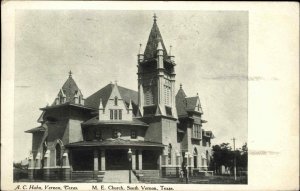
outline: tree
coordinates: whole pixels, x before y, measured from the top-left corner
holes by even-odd
[[[237,158],[237,166],[241,168],[243,170],[247,170],[248,162],[248,150],[247,143],[245,143],[242,147]]]
[[[227,167],[229,167],[233,166],[233,154],[232,149],[229,145],[229,143],[223,143],[219,145],[215,145],[212,147],[213,153],[213,157],[212,164],[214,165],[215,169],[221,169],[219,168],[223,165]]]
[[[227,143],[223,143],[221,144],[212,146],[213,155],[212,156],[212,161],[210,167],[211,170],[218,170],[223,165],[226,167],[230,167],[228,168],[233,169],[233,162],[235,156],[236,158],[236,164],[238,168],[242,168],[242,170],[247,170],[248,152],[247,143],[244,144],[241,149],[238,149],[234,151],[232,149],[229,145],[231,144]]]

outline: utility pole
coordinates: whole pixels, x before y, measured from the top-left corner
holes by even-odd
[[[234,156],[234,179],[236,180],[237,179],[236,174],[236,160],[235,147],[235,140],[236,140],[234,136],[232,139],[233,140],[233,144]]]

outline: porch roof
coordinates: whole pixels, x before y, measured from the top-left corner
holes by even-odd
[[[101,141],[83,141],[71,143],[67,144],[66,147],[116,147],[114,146],[121,147],[126,147],[130,146],[135,147],[157,147],[162,148],[165,146],[161,143],[147,141],[143,141],[137,140],[138,141],[126,140],[122,139],[118,138],[118,139],[105,140]]]
[[[98,116],[93,118],[88,120],[82,123],[82,125],[86,126],[89,125],[89,126],[92,125],[101,125],[105,124],[105,125],[109,124],[116,125],[126,125],[143,126],[147,126],[145,127],[149,126],[149,125],[139,120],[140,119],[133,118],[132,121],[126,120],[99,120]]]
[[[46,131],[46,128],[42,126],[37,126],[39,127],[36,127],[32,129],[25,131],[25,133],[29,133],[42,132]]]

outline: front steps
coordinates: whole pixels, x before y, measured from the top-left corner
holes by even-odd
[[[159,179],[161,179],[160,172],[159,170],[136,170],[134,171],[139,181],[143,182],[144,183],[153,183],[158,182]]]
[[[105,174],[105,171],[99,171],[95,173],[93,172],[95,171],[73,171],[71,174],[71,180],[75,182],[102,182],[103,178]]]
[[[105,172],[105,175],[102,182],[107,183],[129,183],[129,170],[110,170]],[[139,183],[138,179],[137,178],[133,172],[131,170],[131,183]]]

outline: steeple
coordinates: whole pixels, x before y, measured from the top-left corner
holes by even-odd
[[[138,60],[138,76],[139,106],[139,110],[142,116],[151,116],[151,115],[172,117],[176,119],[177,117],[177,113],[175,103],[175,68],[174,56],[169,56],[166,49],[160,32],[157,23],[157,16],[153,15],[153,24],[143,56],[139,51]]]
[[[153,17],[154,19],[153,25],[148,39],[148,40],[147,44],[145,48],[144,57],[144,59],[147,59],[156,58],[157,54],[157,49],[159,42],[161,43],[163,51],[164,59],[167,59],[168,57],[167,51],[164,44],[162,37],[157,24],[157,17],[155,13]]]

